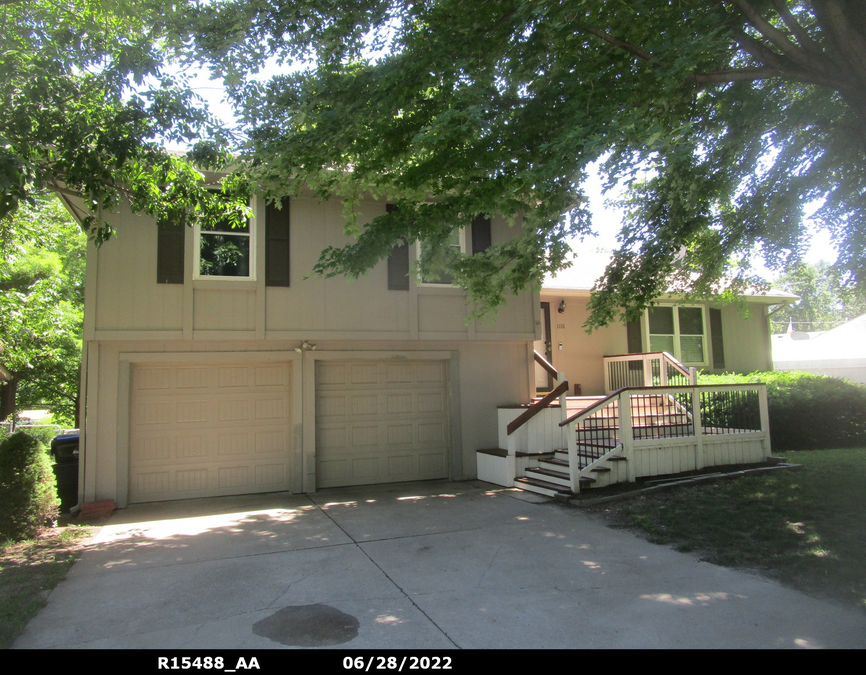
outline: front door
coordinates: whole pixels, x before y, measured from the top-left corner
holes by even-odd
[[[534,350],[545,357],[552,364],[551,322],[550,309],[550,302],[541,302],[541,339],[534,342]],[[536,363],[535,366],[535,382],[537,391],[550,391],[552,388],[552,378],[546,370]]]

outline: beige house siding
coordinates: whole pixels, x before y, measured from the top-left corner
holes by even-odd
[[[322,249],[346,242],[340,205],[301,196],[289,202],[291,226],[290,247],[291,287],[265,287],[265,244],[263,223],[256,227],[256,280],[192,280],[194,230],[186,230],[186,284],[156,284],[157,228],[151,219],[122,209],[112,223],[118,235],[97,250],[89,250],[88,265],[93,270],[94,287],[89,289],[88,306],[95,339],[269,339],[360,339],[461,340],[486,339],[533,339],[535,330],[533,314],[537,295],[529,291],[509,300],[492,322],[466,322],[467,309],[462,292],[457,288],[422,286],[412,281],[409,291],[388,291],[386,260],[358,279],[308,277]],[[505,241],[516,233],[500,219],[493,218],[491,231],[493,242]],[[385,202],[368,201],[361,204],[362,222],[385,212]],[[263,200],[254,199],[253,214],[264,213]],[[415,247],[410,247],[410,260],[415,254]]]
[[[559,370],[564,372],[571,385],[570,393],[574,393],[574,385],[581,384],[583,395],[596,395],[605,393],[603,357],[607,355],[622,354],[628,352],[625,325],[617,324],[596,330],[588,334],[583,326],[589,316],[587,308],[588,297],[566,297],[542,293],[541,302],[549,302],[551,309],[550,321],[553,365]],[[561,300],[565,300],[565,311],[559,314],[558,309]]]
[[[766,304],[749,304],[748,314],[744,316],[738,308],[730,305],[721,308],[726,364],[725,370],[729,372],[744,373],[773,370],[769,323]]]

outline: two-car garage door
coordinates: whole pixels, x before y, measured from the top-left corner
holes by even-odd
[[[292,437],[291,370],[300,364],[266,362],[229,364],[138,364],[132,368],[130,419],[129,474],[129,502],[138,502],[288,490],[292,489]],[[449,477],[449,443],[447,370],[445,361],[352,361],[321,359],[315,366],[315,476],[317,488],[443,478]]]

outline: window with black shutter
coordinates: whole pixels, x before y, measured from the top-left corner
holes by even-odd
[[[483,216],[477,216],[472,223],[472,253],[473,255],[487,250],[492,244],[491,223],[490,219]]]
[[[394,246],[388,258],[388,290],[409,291],[409,273],[410,269],[409,258],[409,245],[406,243]],[[387,204],[386,209],[388,213],[395,211],[397,207],[393,204]]]
[[[166,284],[184,284],[184,245],[185,231],[182,225],[173,221],[160,221],[158,226],[157,277],[157,283]]]
[[[275,203],[268,203],[265,210],[266,263],[265,285],[273,287],[290,287],[290,218],[289,199],[282,199],[280,207]]]
[[[722,330],[722,315],[720,309],[711,308],[709,311],[712,352],[713,368],[719,370],[725,370],[725,361]]]

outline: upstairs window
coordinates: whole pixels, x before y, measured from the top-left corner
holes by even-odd
[[[195,271],[194,278],[207,279],[253,280],[255,267],[254,254],[255,221],[247,219],[241,227],[233,227],[228,218],[209,227],[195,226]]]
[[[649,351],[654,352],[665,351],[671,354],[685,365],[701,366],[707,364],[707,353],[706,325],[703,306],[657,306],[648,309],[649,343]]]
[[[446,246],[456,253],[461,253],[466,252],[466,233],[465,229],[458,229],[450,232]],[[433,275],[426,277],[422,274],[419,282],[423,285],[453,286],[453,276],[446,270],[442,270]],[[419,259],[425,254],[426,248],[424,244],[419,241],[417,245]],[[449,253],[445,252],[445,260]]]
[[[481,253],[489,248],[492,240],[491,231],[491,220],[482,215],[475,217],[470,228],[462,228],[451,232],[447,244],[455,253],[469,253],[473,255]],[[446,271],[437,273],[436,278],[421,278],[421,284],[453,285],[453,277]],[[418,246],[419,258],[423,251],[423,246],[419,241]]]

